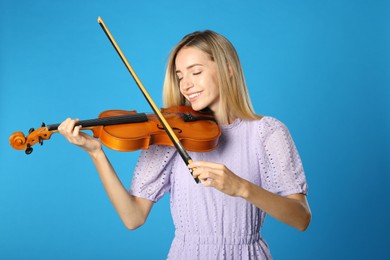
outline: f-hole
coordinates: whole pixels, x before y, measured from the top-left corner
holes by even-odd
[[[182,130],[180,128],[172,127],[173,130],[179,132],[177,133],[182,133]],[[157,124],[157,128],[161,130],[164,130],[164,127],[159,124]]]

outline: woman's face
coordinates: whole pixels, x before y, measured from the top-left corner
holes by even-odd
[[[219,89],[217,75],[217,68],[216,64],[206,53],[195,47],[184,47],[178,53],[175,60],[176,68],[176,74],[179,80],[180,91],[185,98],[191,103],[192,108],[196,111],[198,111],[208,107],[210,109],[215,113],[218,113],[219,95]]]

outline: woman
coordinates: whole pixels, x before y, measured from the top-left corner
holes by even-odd
[[[144,224],[152,207],[165,193],[170,192],[171,200],[171,210],[175,228],[175,235],[168,257],[172,259],[271,259],[269,248],[259,233],[266,214],[302,231],[308,227],[311,217],[309,206],[306,199],[307,185],[301,161],[295,146],[287,128],[276,118],[257,116],[252,108],[239,59],[233,46],[226,38],[212,31],[204,31],[190,34],[184,37],[171,52],[168,62],[164,85],[164,106],[189,105],[196,111],[207,109],[212,111],[222,129],[219,145],[215,150],[205,153],[188,152],[194,161],[187,166],[194,169],[192,177],[188,173],[188,168],[173,147],[155,145],[142,152],[137,163],[129,193],[123,186],[106,156],[99,141],[80,131],[80,126],[74,127],[77,120],[67,119],[60,125],[59,130],[70,142],[79,146],[89,153],[97,169],[108,195],[125,225],[130,229],[134,229]],[[201,184],[196,184],[192,178],[200,178]]]

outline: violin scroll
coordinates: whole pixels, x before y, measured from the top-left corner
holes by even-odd
[[[26,136],[21,132],[16,132],[11,135],[9,140],[12,147],[17,150],[25,150],[26,155],[27,154],[31,154],[33,150],[32,146],[38,143],[43,146],[43,140],[49,140],[53,132],[49,131],[47,127],[42,127],[36,130],[32,128],[29,130],[29,134]]]

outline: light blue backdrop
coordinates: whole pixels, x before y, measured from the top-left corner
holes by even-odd
[[[109,259],[163,259],[167,254],[174,231],[170,215],[168,195],[155,205],[146,224],[136,231],[127,231],[110,203],[88,156],[56,134],[41,147],[37,145],[30,156],[10,148],[8,139],[11,133],[40,127],[41,122],[57,123],[69,116],[84,119],[95,118],[102,111],[116,108],[150,112],[150,109],[96,21],[99,14],[103,18],[137,73],[157,104],[161,107],[161,90],[166,60],[172,46],[186,34],[195,30],[212,29],[228,37],[236,47],[241,58],[253,103],[258,113],[277,117],[289,127],[303,160],[309,185],[309,200],[313,215],[311,226],[304,234],[270,218],[266,220],[263,235],[269,244],[275,259],[381,259],[389,256],[386,239],[389,233],[389,82],[390,11],[388,1],[339,0],[329,1],[204,1],[47,1],[21,1],[1,0],[0,6],[0,259]],[[107,149],[108,155],[125,185],[129,185],[138,152],[128,153],[113,152]]]

